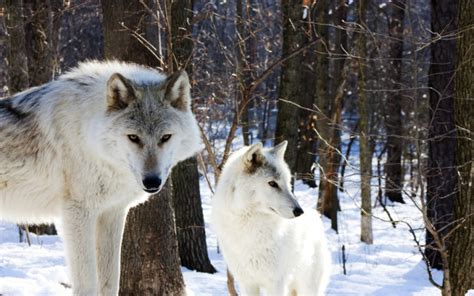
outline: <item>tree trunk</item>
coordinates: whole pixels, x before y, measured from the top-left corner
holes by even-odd
[[[474,92],[474,52],[471,47],[474,42],[474,29],[472,25],[474,21],[474,12],[472,8],[472,2],[468,0],[459,0],[459,31],[467,30],[461,34],[457,44],[457,62],[455,84],[456,93],[454,102],[455,112],[455,124],[457,128],[456,149],[456,161],[459,179],[456,190],[457,195],[454,204],[454,212],[453,221],[459,221],[460,227],[455,230],[451,239],[451,247],[449,251],[450,257],[449,262],[452,296],[464,296],[469,289],[474,289],[474,193],[473,189],[474,179],[474,167],[473,163],[474,153],[474,147],[472,133],[474,129],[474,111],[472,99]]]
[[[205,226],[201,202],[199,183],[199,176],[196,157],[179,163],[172,171],[173,189],[173,201],[176,218],[177,235],[181,265],[193,270],[211,273],[217,272],[209,260],[206,242]],[[191,22],[193,15],[192,11],[193,7],[193,0],[180,0],[178,1],[170,1],[169,6],[171,11],[170,15],[171,19],[171,44],[169,44],[169,53],[173,55],[173,70],[175,71],[184,67],[192,77],[192,71],[191,62],[193,47]]]
[[[401,114],[402,92],[401,88],[402,78],[403,37],[403,22],[405,11],[405,1],[396,0],[389,3],[390,11],[388,15],[389,43],[389,72],[392,76],[390,94],[387,101],[385,116],[385,124],[387,135],[387,161],[385,165],[385,172],[386,176],[385,185],[385,194],[388,199],[393,202],[405,203],[402,197],[402,172],[401,159],[403,147],[402,136],[402,121]]]
[[[282,66],[278,107],[277,125],[275,135],[275,144],[284,140],[288,140],[288,146],[294,148],[287,151],[285,158],[292,172],[298,172],[298,176],[310,175],[310,168],[313,162],[311,161],[303,161],[305,168],[297,168],[297,158],[312,155],[312,148],[300,148],[308,146],[301,141],[304,141],[299,132],[298,127],[302,130],[301,126],[306,127],[309,123],[307,119],[311,118],[306,110],[301,110],[298,106],[312,108],[313,98],[313,91],[308,88],[314,85],[314,76],[309,66],[314,58],[313,54],[314,50],[308,50],[286,61]],[[303,12],[308,8],[303,6],[303,1],[293,2],[295,1],[284,0],[282,2],[283,26],[283,57],[307,44],[310,40],[311,32],[309,18],[311,14],[310,11]],[[294,104],[282,101],[283,100],[294,102]]]
[[[173,198],[176,217],[176,222],[179,251],[181,261],[181,265],[193,270],[210,273],[216,272],[209,259],[207,250],[205,228],[199,188],[199,177],[196,158],[192,158],[177,165],[173,170],[172,176],[174,192],[174,198]]]
[[[60,15],[53,15],[53,5],[55,10],[59,10],[57,0],[50,0],[46,1],[36,0],[23,0],[23,12],[27,21],[24,24],[25,51],[27,59],[28,83],[27,87],[36,86],[49,82],[54,78],[55,68],[54,58],[58,43],[59,27]],[[40,224],[38,225],[28,225],[28,231],[38,234],[56,235],[57,233],[54,224]],[[57,26],[52,26],[54,17],[58,19],[53,23]],[[14,63],[12,66],[17,67]]]
[[[147,202],[131,209],[128,215],[122,245],[120,291],[120,295],[185,295],[184,281],[180,269],[177,237],[175,229],[171,180],[169,180],[161,192],[154,196]],[[125,61],[143,64],[154,67],[158,66],[159,62],[131,33],[139,34],[143,37],[156,40],[157,30],[156,24],[149,24],[144,21],[150,19],[142,3],[137,0],[130,1],[102,0],[105,58],[115,58]]]
[[[172,191],[171,180],[168,181],[159,194],[153,196],[146,202],[130,210],[128,214],[123,240],[121,259],[120,295],[185,295],[183,278],[179,268],[178,245],[176,238],[176,231],[174,222],[172,202]]]
[[[59,26],[53,27],[53,15],[51,1],[33,0],[24,0],[25,14],[27,21],[25,24],[25,36],[27,41],[26,46],[28,60],[29,86],[35,86],[43,84],[53,79],[55,70],[54,55],[56,53],[55,46],[57,46],[57,36],[59,33]]]
[[[317,95],[316,99],[318,110],[317,116],[319,120],[317,126],[320,138],[318,146],[320,171],[320,180],[318,208],[324,215],[331,219],[332,228],[337,231],[337,213],[340,208],[337,193],[337,187],[339,183],[339,170],[341,157],[340,152],[340,128],[343,99],[346,80],[344,71],[345,61],[342,57],[344,54],[342,47],[345,46],[346,34],[344,27],[344,22],[346,15],[346,0],[340,0],[333,3],[332,7],[335,11],[332,17],[332,22],[338,29],[334,32],[333,39],[326,38],[324,44],[334,43],[334,50],[328,51],[324,45],[318,46],[318,52],[320,56],[318,59],[318,72]],[[321,7],[317,7],[318,11],[318,23],[327,23],[326,19],[327,7],[323,1],[320,2]],[[325,36],[326,26],[319,25],[317,33],[321,36]],[[328,89],[326,80],[329,74],[331,82]],[[328,61],[325,54],[328,54],[331,59]]]
[[[371,176],[371,154],[369,142],[369,122],[366,89],[366,72],[367,70],[365,58],[367,54],[366,43],[366,31],[359,31],[356,36],[357,53],[358,53],[359,58],[358,93],[358,102],[360,121],[359,120],[360,134],[359,138],[360,150],[360,163],[361,185],[361,241],[370,244],[374,243],[373,242],[371,207],[371,190],[370,186]],[[365,22],[366,5],[365,1],[359,1],[357,11],[359,22],[363,28],[366,28]]]
[[[7,57],[8,63],[8,89],[10,96],[29,87],[28,69],[24,27],[23,2],[22,0],[12,1],[14,0],[9,0],[5,2],[6,8],[6,25],[8,33],[8,53]]]
[[[431,65],[429,73],[430,101],[430,120],[428,140],[427,199],[427,214],[436,231],[443,237],[451,230],[454,194],[457,181],[457,174],[455,164],[456,141],[455,136],[453,96],[454,92],[454,80],[456,45],[456,39],[444,37],[431,45]],[[457,1],[432,0],[432,30],[436,36],[455,32],[457,25]],[[442,269],[442,261],[431,233],[427,230],[426,237],[426,246],[425,253],[432,267]],[[445,240],[448,246],[450,241]]]

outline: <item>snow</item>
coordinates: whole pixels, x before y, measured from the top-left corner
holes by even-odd
[[[331,281],[326,295],[401,295],[432,296],[441,295],[440,291],[431,285],[428,279],[425,265],[407,226],[401,223],[394,229],[380,206],[373,209],[373,219],[374,245],[367,245],[360,242],[359,178],[352,167],[348,167],[345,183],[346,191],[340,194],[341,206],[342,210],[339,214],[339,234],[331,230],[329,219],[323,219],[331,250],[333,264]],[[69,283],[65,264],[62,240],[56,236],[39,236],[31,235],[32,246],[18,242],[18,230],[16,225],[0,222],[0,295],[8,296],[25,295],[71,295],[71,289],[64,287]],[[215,274],[199,273],[182,268],[183,273],[189,295],[227,295],[226,282],[226,266],[221,255],[217,251],[217,243],[215,235],[209,227],[211,193],[205,181],[201,179],[201,189],[206,226],[209,255],[213,264],[219,271]],[[414,228],[418,239],[423,243],[424,234],[420,211],[410,202],[404,205],[393,205],[387,207],[394,219],[406,221]],[[311,189],[297,181],[295,193],[301,205],[306,208],[314,208],[317,200],[317,189]],[[343,275],[342,256],[342,248],[343,244],[345,248],[347,274]],[[442,273],[434,271],[434,279],[440,283],[442,279]],[[474,291],[467,294],[474,296]],[[374,196],[377,189],[374,185]]]

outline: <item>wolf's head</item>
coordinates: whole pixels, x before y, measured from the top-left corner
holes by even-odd
[[[110,120],[108,129],[103,137],[112,158],[121,165],[126,166],[133,172],[136,180],[143,190],[149,193],[158,192],[164,184],[173,166],[178,162],[192,156],[199,151],[201,142],[199,128],[191,110],[190,95],[190,85],[188,77],[185,71],[178,71],[160,83],[156,84],[145,83],[140,84],[117,73],[113,74],[109,79],[107,85],[107,116]]]
[[[249,195],[238,197],[244,199],[250,199],[252,200],[240,201],[246,203],[250,202],[256,211],[275,214],[285,218],[292,218],[302,215],[303,211],[294,196],[291,190],[291,173],[284,159],[284,155],[287,147],[287,141],[285,141],[272,148],[263,148],[261,143],[253,144],[241,157],[241,164],[244,171],[240,185],[245,187],[245,191]]]

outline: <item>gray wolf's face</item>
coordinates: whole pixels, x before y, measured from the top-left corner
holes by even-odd
[[[148,193],[156,193],[162,188],[172,168],[176,163],[193,155],[199,150],[201,141],[197,123],[192,114],[190,106],[190,85],[186,72],[180,71],[170,76],[161,85],[139,85],[119,74],[112,75],[108,82],[108,88],[107,97],[108,109],[107,113],[111,121],[108,133],[112,133],[114,137],[104,136],[108,141],[108,151],[113,154],[114,161],[128,167],[133,173],[140,187]]]
[[[276,214],[284,218],[292,218],[302,215],[303,211],[291,191],[291,173],[284,159],[284,154],[288,143],[285,141],[271,149],[264,149],[260,142],[250,147],[243,157],[245,172],[249,180],[245,183],[251,188],[246,189],[255,192],[253,203],[258,209],[263,212]]]

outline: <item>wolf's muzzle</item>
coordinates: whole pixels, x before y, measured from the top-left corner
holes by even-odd
[[[144,186],[144,191],[148,192],[149,193],[155,193],[159,191],[162,180],[157,176],[146,176],[142,181],[142,182]]]
[[[293,213],[295,216],[296,217],[297,217],[303,214],[304,212],[302,208],[298,207],[297,207],[293,209]]]

